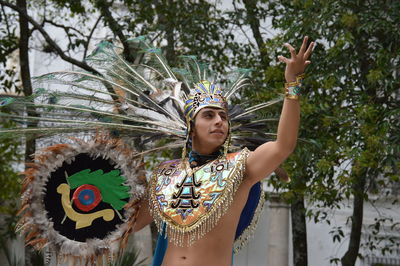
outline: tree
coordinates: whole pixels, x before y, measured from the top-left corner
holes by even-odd
[[[348,250],[341,259],[342,265],[354,265],[359,252],[363,220],[363,205],[373,187],[378,187],[398,181],[398,166],[399,150],[398,127],[398,117],[394,116],[399,112],[398,96],[399,92],[398,66],[400,49],[399,42],[400,35],[396,29],[399,19],[400,4],[395,1],[342,1],[339,5],[337,1],[267,1],[263,7],[267,15],[271,16],[274,29],[282,29],[284,39],[293,42],[306,34],[319,43],[313,55],[309,77],[306,81],[308,92],[303,104],[303,118],[301,138],[316,141],[318,149],[300,144],[290,163],[292,176],[301,177],[303,181],[297,181],[292,185],[288,196],[299,202],[297,195],[308,195],[315,205],[339,207],[340,200],[353,198],[353,213],[350,218],[351,230]],[[315,220],[321,218],[320,213],[314,213]],[[306,239],[304,230],[297,230],[304,233],[301,238]],[[345,167],[349,161],[351,166]]]

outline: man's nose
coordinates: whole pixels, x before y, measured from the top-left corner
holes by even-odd
[[[215,123],[218,124],[222,124],[222,120],[223,121],[221,117],[218,115],[216,116],[215,117]]]

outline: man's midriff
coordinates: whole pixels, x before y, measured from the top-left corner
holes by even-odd
[[[221,217],[216,226],[202,238],[197,241],[192,245],[188,247],[180,247],[175,245],[171,242],[168,243],[168,247],[164,258],[162,266],[201,266],[205,265],[212,266],[230,266],[232,262],[233,242],[241,212],[246,203],[251,185],[244,180],[236,192],[233,202],[225,215]]]

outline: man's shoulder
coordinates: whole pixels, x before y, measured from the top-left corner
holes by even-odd
[[[227,154],[227,159],[230,160],[234,160],[240,158],[244,158],[245,160],[250,153],[250,151],[246,147],[241,150],[236,152],[230,153]]]

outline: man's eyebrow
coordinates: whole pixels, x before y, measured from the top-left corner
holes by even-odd
[[[227,112],[226,112],[222,110],[217,113],[220,115],[228,116]]]

